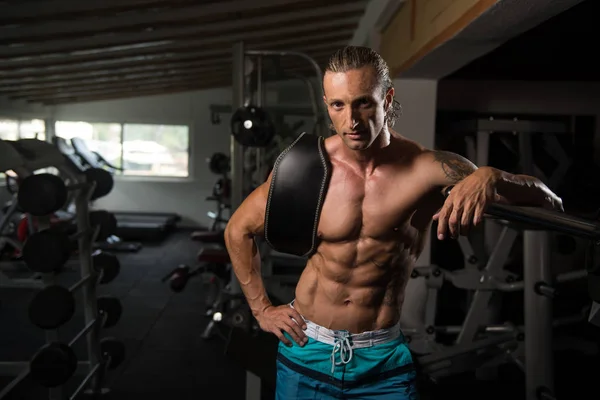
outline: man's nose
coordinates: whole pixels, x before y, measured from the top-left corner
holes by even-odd
[[[358,114],[355,110],[351,109],[349,109],[349,114],[347,118],[349,128],[352,129],[356,128],[359,124],[360,123],[360,119]]]

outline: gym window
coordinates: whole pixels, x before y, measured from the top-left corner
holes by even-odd
[[[32,138],[36,138],[40,140],[45,140],[45,122],[41,119],[0,119],[0,139],[7,140],[14,140]]]
[[[46,135],[45,122],[41,119],[10,119],[0,118],[0,139],[14,141],[12,140],[27,139],[31,139],[36,138],[40,140],[46,140]],[[0,172],[0,185],[4,184],[5,173]]]
[[[90,150],[97,152],[114,166],[123,169],[116,174],[124,176],[167,177],[189,177],[189,127],[184,125],[116,123],[94,123],[78,121],[55,121],[55,135],[67,139],[78,137],[84,139]]]

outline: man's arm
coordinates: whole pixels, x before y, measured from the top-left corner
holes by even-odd
[[[474,172],[478,169],[476,165],[466,158],[454,153],[446,151],[432,151],[431,155],[433,159],[433,185],[441,187],[444,194],[448,187],[455,185]]]
[[[514,205],[539,206],[562,209],[562,202],[559,206],[560,200],[542,181],[535,177],[521,174],[514,174],[491,167],[478,167],[468,159],[452,152],[442,151],[432,151],[434,170],[433,177],[435,186],[441,187],[443,194],[450,187],[455,185],[470,176],[486,185],[492,185],[500,199]]]
[[[252,312],[255,317],[259,315],[267,308],[271,306],[261,274],[261,259],[254,237],[264,235],[264,219],[270,181],[269,179],[250,194],[237,209],[231,217],[225,229],[225,243],[229,254],[233,269]]]

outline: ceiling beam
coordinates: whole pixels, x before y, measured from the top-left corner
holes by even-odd
[[[111,35],[101,35],[89,36],[75,30],[70,23],[59,22],[14,28],[0,28],[0,44],[39,42],[45,42],[57,35],[66,36],[71,36],[72,40],[67,42],[71,48],[82,49],[88,49],[151,42],[181,38],[197,37],[201,35],[222,32],[238,31],[258,28],[276,23],[280,25],[298,22],[309,19],[330,18],[329,14],[335,14],[336,18],[363,14],[368,0],[360,0],[341,4],[333,4],[325,3],[303,10],[288,10],[276,13],[267,12],[261,16],[251,16],[246,18],[200,24],[196,22],[185,26],[176,25],[176,26],[133,32],[127,31],[123,32],[111,31]],[[188,18],[193,17],[193,14],[187,14]],[[90,24],[86,24],[87,29],[90,30]]]
[[[159,84],[155,86],[148,85],[133,88],[121,89],[109,89],[97,92],[88,92],[84,95],[75,95],[64,94],[60,96],[55,96],[31,97],[27,99],[30,102],[42,103],[46,105],[55,105],[87,102],[107,100],[127,99],[153,95],[165,95],[175,93],[186,92],[209,89],[220,88],[225,88],[231,86],[231,76],[221,81],[215,80],[208,82],[197,82],[199,83],[188,82],[182,85],[170,84]],[[265,80],[271,82],[279,80],[270,78]]]
[[[117,31],[134,27],[151,27],[156,24],[177,22],[183,20],[213,17],[218,14],[240,13],[280,6],[285,6],[295,3],[309,2],[313,0],[256,0],[252,1],[240,0],[221,0],[203,4],[199,2],[188,6],[163,10],[157,10],[140,7],[139,12],[113,15],[99,18],[81,18],[67,22],[59,21],[39,24],[40,29],[47,31],[49,35],[65,33],[86,35],[94,33]],[[22,27],[8,29],[20,30],[24,36],[27,36],[27,25]],[[44,2],[52,4],[51,0]]]
[[[10,62],[6,63],[0,62],[0,77],[8,77],[15,78],[33,76],[43,76],[55,73],[70,73],[74,71],[96,71],[135,65],[146,65],[153,63],[168,62],[168,60],[179,60],[200,59],[217,62],[229,62],[231,58],[231,46],[214,50],[191,47],[179,52],[168,52],[152,56],[123,57],[117,58],[96,56],[91,61],[89,56],[68,56],[42,59],[37,64],[35,61],[15,63]],[[250,49],[294,50],[309,53],[315,51],[337,47],[337,45],[345,45],[353,29],[344,29],[331,32],[318,32],[308,33],[301,37],[293,36],[264,41],[245,41],[246,47]]]
[[[148,74],[172,73],[176,71],[181,71],[192,70],[198,73],[209,73],[213,71],[222,71],[227,69],[231,64],[231,59],[226,62],[219,62],[200,60],[202,61],[174,63],[163,65],[148,65],[135,68],[128,68],[117,70],[111,70],[92,73],[86,72],[75,74],[69,74],[57,75],[34,79],[24,79],[20,80],[0,78],[0,92],[24,90],[37,87],[50,87],[72,82],[73,84],[99,81],[104,81],[107,79],[123,79],[131,75]],[[318,62],[323,61],[335,51],[335,47],[330,49],[312,53],[313,58]],[[285,66],[293,62],[293,65],[298,65],[297,60],[286,60],[282,64]]]
[[[14,94],[26,96],[30,92],[49,90],[60,90],[70,87],[85,87],[102,85],[106,86],[114,83],[119,84],[123,82],[142,80],[146,80],[159,79],[164,77],[187,76],[205,77],[209,78],[214,75],[226,75],[229,71],[222,69],[199,69],[196,67],[182,68],[165,71],[158,70],[149,72],[109,76],[90,80],[64,81],[59,81],[45,84],[11,85],[0,86],[0,93],[7,94]]]
[[[85,1],[73,0],[57,0],[53,1],[44,1],[36,2],[34,7],[31,2],[9,3],[0,5],[0,23],[33,19],[38,19],[44,17],[51,17],[63,14],[71,15],[75,13],[86,12],[98,12],[98,11],[130,9],[134,7],[149,7],[164,4],[166,0],[89,0]]]
[[[48,106],[52,105],[56,106],[77,103],[85,103],[112,100],[121,100],[134,99],[143,97],[164,95],[191,92],[222,87],[227,87],[231,84],[226,82],[222,83],[215,82],[208,84],[200,84],[191,86],[187,85],[180,86],[172,85],[160,88],[149,88],[142,90],[138,89],[137,91],[133,92],[100,93],[88,96],[76,96],[61,98],[40,98],[28,100],[31,103],[41,103]]]
[[[141,71],[189,65],[224,68],[230,66],[232,61],[230,54],[219,54],[209,58],[201,53],[193,53],[188,56],[166,57],[149,62],[144,60],[125,63],[102,65],[94,68],[83,66],[69,68],[16,71],[11,71],[4,74],[0,73],[0,84],[40,83],[57,80],[72,79],[78,79],[84,77],[104,76],[113,74],[126,73],[130,71]],[[322,35],[324,39],[330,39],[316,45],[309,45],[293,49],[310,54],[314,58],[326,55],[330,55],[336,50],[348,43],[342,39],[348,36],[330,38]]]
[[[87,65],[80,65],[76,67],[64,67],[44,69],[38,69],[18,71],[12,71],[4,73],[0,72],[0,81],[5,82],[18,82],[18,79],[33,80],[42,79],[52,79],[52,77],[63,77],[99,74],[108,74],[134,68],[147,67],[164,67],[175,64],[175,65],[193,62],[199,66],[203,65],[209,67],[229,68],[231,65],[231,52],[223,52],[216,54],[194,53],[172,57],[164,57],[160,59],[149,61],[143,60],[131,61],[123,63],[115,63],[106,65],[100,64],[95,67]],[[314,58],[322,54],[328,53],[330,55],[339,48],[348,43],[340,37],[328,38],[326,34],[321,36],[326,41],[322,43],[321,38],[315,40],[318,44],[308,44],[299,47],[291,46],[295,50],[300,51],[308,54]],[[266,48],[277,50],[279,46],[269,46]]]
[[[45,89],[24,91],[13,94],[10,93],[7,95],[14,99],[25,99],[34,97],[49,96],[56,97],[69,96],[73,94],[82,94],[107,91],[114,91],[138,86],[170,84],[174,83],[201,82],[221,81],[231,79],[230,74],[222,73],[216,73],[212,75],[199,77],[193,74],[161,77],[153,79],[143,79],[143,78],[124,80],[120,82],[114,82],[107,84],[96,84],[69,86]]]
[[[172,84],[148,85],[141,87],[132,87],[115,91],[109,91],[90,93],[83,95],[74,94],[70,96],[58,97],[39,97],[27,99],[28,102],[37,103],[42,103],[46,105],[52,105],[87,102],[114,99],[137,98],[145,96],[158,95],[163,95],[181,92],[189,92],[221,87],[226,87],[230,85],[230,81],[218,82],[199,82],[195,83],[189,82],[185,84]]]
[[[169,40],[146,44],[142,47],[124,48],[109,48],[90,50],[87,54],[94,54],[109,58],[115,56],[139,54],[147,55],[180,49],[187,49],[191,46],[204,46],[214,48],[240,41],[275,39],[285,35],[293,35],[298,37],[304,34],[326,31],[334,31],[340,29],[355,28],[358,23],[359,18],[355,16],[340,19],[326,20],[314,23],[307,23],[298,25],[284,26],[276,28],[263,26],[259,29],[248,31],[243,31],[227,34],[217,34],[208,36],[201,39],[176,41]],[[48,54],[64,54],[76,49],[81,50],[75,45],[68,44],[72,41],[51,41],[46,43],[22,46],[0,46],[0,58],[7,59],[19,57],[30,57]]]
[[[149,84],[166,81],[176,81],[183,80],[187,81],[206,80],[216,80],[231,79],[231,71],[221,69],[203,73],[199,73],[193,70],[185,71],[178,71],[171,73],[166,73],[162,72],[150,74],[142,74],[134,75],[122,78],[112,78],[103,80],[77,83],[65,83],[48,86],[34,86],[26,88],[14,88],[2,91],[3,94],[8,95],[14,98],[27,98],[32,96],[45,95],[51,95],[76,91],[104,90],[117,88],[134,84]],[[282,69],[289,74],[298,74],[304,76],[310,76],[315,75],[309,65],[304,66],[290,63]],[[274,71],[266,71],[263,79],[266,81],[274,79]]]

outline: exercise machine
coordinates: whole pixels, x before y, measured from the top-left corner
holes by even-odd
[[[526,399],[554,398],[553,349],[556,328],[585,321],[598,325],[598,300],[600,296],[597,261],[592,260],[597,248],[600,225],[593,219],[587,220],[576,216],[534,208],[493,205],[487,209],[488,217],[478,231],[458,240],[464,259],[465,268],[449,271],[434,265],[414,268],[411,278],[424,280],[426,289],[424,320],[419,326],[403,327],[416,360],[426,375],[434,380],[468,371],[480,370],[487,372],[500,364],[513,363],[525,373]],[[558,160],[566,158],[552,135],[568,133],[568,125],[552,121],[499,120],[491,118],[463,121],[456,125],[456,132],[476,132],[476,137],[467,134],[467,156],[479,165],[488,165],[490,135],[507,132],[518,137],[519,146],[510,146],[520,157],[520,170],[533,176],[537,170],[533,162],[531,136],[536,132],[544,132],[544,147]],[[468,310],[461,325],[447,326],[436,325],[439,291],[447,283],[470,294]],[[573,315],[555,317],[553,304],[571,296],[561,296],[567,283],[586,280],[592,302]],[[522,325],[513,320],[499,321],[495,301],[504,293],[522,292],[524,296]],[[557,259],[565,261],[566,256],[559,254],[560,246],[556,238],[571,237],[572,249],[567,254],[578,268],[566,270],[557,266]],[[506,269],[509,257],[515,254],[511,251],[521,239],[523,275]],[[598,354],[598,345],[578,338],[569,342],[568,349]],[[557,162],[558,166],[550,175],[539,174],[553,186],[557,186],[565,172],[564,164]],[[577,249],[583,249],[583,257],[577,257]]]
[[[92,165],[76,151],[74,146],[70,145],[64,138],[58,137],[54,137],[53,142],[55,146],[64,156],[73,170],[92,176],[98,181],[103,189],[102,195],[92,196],[92,201],[110,193],[114,186],[114,180],[111,171],[107,170],[102,165]],[[111,223],[111,235],[101,237],[102,241],[94,243],[95,248],[100,250],[120,252],[137,252],[142,248],[142,244],[138,242],[125,242],[118,235],[118,221],[113,213],[104,212],[104,215],[110,215]],[[79,143],[79,148],[82,153],[84,144]],[[87,155],[87,159],[94,157],[92,153]],[[74,138],[76,144],[78,142],[78,138]],[[93,211],[92,216],[98,213]],[[70,211],[68,206],[66,211]],[[67,180],[70,177],[66,176]]]
[[[176,225],[181,219],[180,215],[173,213],[129,212],[122,212],[112,212],[117,221],[117,226],[116,235],[124,240],[161,240],[176,229]],[[99,153],[91,151],[82,138],[74,137],[71,142],[74,152],[81,160],[82,164],[90,168],[100,168],[109,171],[113,174],[124,170],[111,164],[102,157]],[[132,247],[131,243],[125,245],[125,247]]]
[[[90,224],[88,205],[97,188],[97,182],[87,175],[69,171],[64,156],[48,143],[30,139],[15,142],[0,141],[0,152],[3,156],[2,170],[13,170],[19,178],[17,197],[18,207],[26,213],[32,231],[23,247],[23,261],[32,273],[30,278],[12,279],[2,276],[0,287],[7,288],[34,289],[34,295],[29,305],[29,320],[45,334],[46,343],[35,352],[29,361],[0,363],[1,374],[16,377],[0,391],[0,400],[10,395],[26,377],[48,389],[48,395],[50,400],[61,400],[65,398],[65,384],[75,375],[84,375],[83,379],[69,398],[75,398],[84,392],[95,397],[108,393],[109,389],[104,387],[108,371],[118,366],[125,359],[125,348],[122,342],[114,338],[100,338],[100,329],[116,325],[123,310],[118,299],[109,297],[102,298],[96,295],[96,285],[111,282],[118,274],[120,267],[117,259],[108,254],[94,253],[92,244],[101,229]],[[75,224],[76,232],[69,234],[50,223],[50,216],[64,205],[68,197],[68,192],[74,192]],[[76,302],[74,292],[81,290],[84,319],[82,329],[69,341],[60,335],[60,328],[74,317]],[[56,278],[64,269],[73,250],[77,250],[80,279],[68,288],[58,284]],[[83,338],[86,342],[86,359],[79,360],[72,347]],[[52,166],[69,175],[71,179],[68,185],[59,175],[39,171]]]
[[[322,82],[322,73],[317,63],[305,53],[256,50],[247,50],[242,41],[233,45],[233,75],[232,86],[233,90],[232,107],[234,111],[231,121],[232,134],[230,160],[231,164],[231,208],[234,212],[255,186],[263,182],[271,165],[263,163],[264,153],[276,135],[276,127],[264,107],[264,71],[262,67],[265,58],[296,58],[305,62],[314,70],[318,82]],[[246,379],[246,400],[260,399],[261,387],[261,378],[255,373],[257,369],[246,363],[245,367],[248,371]],[[237,310],[245,304],[239,299],[242,293],[236,278],[233,273],[226,293],[234,299],[230,304],[229,310]],[[325,124],[325,111],[317,105],[315,113],[318,128],[313,133],[325,136],[329,129]],[[269,265],[267,259],[269,255],[268,246],[257,238],[257,245],[260,250],[264,265]],[[265,283],[269,293],[280,288],[269,283],[268,272],[265,276]],[[287,296],[283,293],[275,293],[280,300],[293,297],[293,289]],[[247,64],[253,64],[252,72],[247,73]],[[255,74],[255,88],[252,87],[252,73]],[[267,379],[273,371],[260,375]],[[217,314],[223,321],[231,320]],[[241,322],[248,319],[237,317]],[[249,319],[253,320],[250,313]]]

